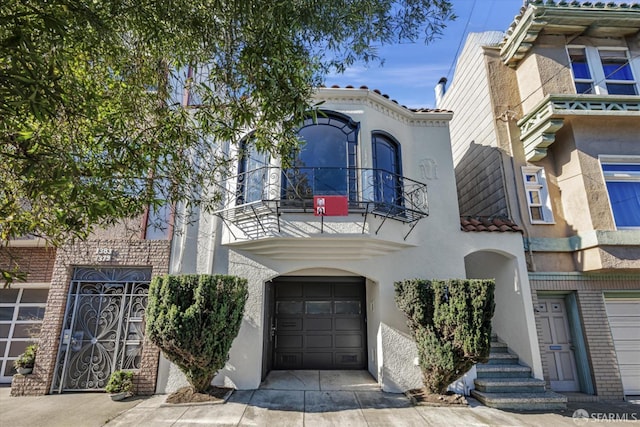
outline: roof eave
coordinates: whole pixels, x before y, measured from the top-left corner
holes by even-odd
[[[453,112],[449,111],[433,111],[428,109],[421,111],[413,111],[407,107],[403,106],[383,95],[377,93],[368,89],[344,88],[318,88],[314,97],[319,100],[352,101],[362,102],[367,100],[382,106],[411,120],[423,120],[427,121],[436,120],[445,120],[450,121],[453,116]]]
[[[640,4],[597,7],[581,5],[543,5],[531,4],[516,19],[507,32],[507,36],[502,44],[500,53],[503,62],[507,65],[513,67],[517,66],[520,60],[526,56],[543,30],[547,33],[554,34],[569,34],[575,36],[583,34],[595,36],[618,37],[624,37],[640,32]]]

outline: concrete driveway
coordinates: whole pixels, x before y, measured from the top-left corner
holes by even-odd
[[[598,402],[570,403],[567,411],[539,413],[510,412],[486,407],[471,399],[468,407],[414,407],[404,395],[384,393],[366,371],[273,371],[258,390],[235,391],[226,404],[208,404],[193,406],[164,406],[164,395],[113,402],[104,393],[84,393],[29,397],[9,397],[9,388],[0,389],[0,423],[1,427],[26,426],[99,426],[105,423],[109,426],[339,426],[550,426],[554,427],[604,424],[612,426],[640,425],[640,405],[622,402]],[[579,409],[586,411],[589,419],[575,419],[571,416]]]

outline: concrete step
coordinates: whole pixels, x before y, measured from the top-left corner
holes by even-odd
[[[531,378],[531,369],[528,367],[516,364],[477,364],[476,366],[477,378]]]
[[[471,395],[485,405],[491,407],[499,409],[524,410],[545,410],[566,409],[567,397],[551,391],[546,391],[542,393],[489,393],[476,390],[472,390]]]
[[[492,341],[490,344],[491,349],[491,353],[504,353],[508,352],[508,345],[505,343],[497,341]]]
[[[487,364],[518,364],[519,359],[517,355],[511,353],[505,352],[493,353],[493,352],[489,354],[489,359]]]
[[[514,392],[523,393],[545,393],[545,382],[541,380],[532,378],[477,378],[474,382],[476,390],[483,392],[494,393],[510,393]]]

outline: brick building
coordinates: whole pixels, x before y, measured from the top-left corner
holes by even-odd
[[[0,290],[0,351],[2,370],[0,381],[12,384],[11,395],[37,395],[70,391],[102,390],[111,372],[117,369],[131,369],[135,371],[136,391],[141,394],[152,394],[155,390],[159,352],[157,348],[144,340],[144,312],[150,279],[154,276],[168,272],[170,250],[168,233],[149,233],[135,220],[106,230],[97,230],[87,241],[68,244],[56,250],[44,247],[44,242],[36,239],[13,240],[2,252],[1,266],[16,269],[26,275],[26,281],[16,281],[7,289]],[[30,342],[38,342],[36,362],[32,375],[14,375],[13,362]],[[141,237],[161,238],[152,240]]]

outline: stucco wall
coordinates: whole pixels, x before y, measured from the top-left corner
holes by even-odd
[[[378,380],[384,390],[396,392],[419,386],[420,380],[419,370],[414,361],[416,354],[415,344],[410,337],[404,316],[395,306],[393,282],[410,278],[465,278],[464,250],[460,245],[466,236],[460,230],[453,164],[446,120],[424,120],[401,111],[384,98],[364,90],[321,90],[326,102],[322,108],[343,113],[359,123],[358,160],[359,167],[371,167],[371,131],[383,130],[394,136],[401,144],[403,176],[428,184],[429,216],[420,220],[408,237],[409,225],[379,216],[353,213],[345,217],[324,217],[324,233],[320,231],[320,218],[307,214],[282,213],[280,217],[281,232],[277,234],[277,228],[252,238],[231,234],[228,227],[204,212],[199,212],[187,221],[177,222],[171,266],[171,272],[227,273],[246,277],[249,281],[249,299],[240,332],[232,347],[229,361],[213,382],[250,390],[259,386],[262,372],[264,317],[264,288],[267,281],[282,275],[353,275],[366,278],[368,361],[369,370]],[[180,384],[179,373],[163,365],[158,391],[166,391]],[[520,234],[504,240],[494,235],[495,244],[500,247],[508,241],[508,253],[521,251]],[[359,254],[360,250],[373,246],[381,250]],[[520,242],[520,246],[513,246],[513,238]],[[353,248],[351,253],[344,248]]]

